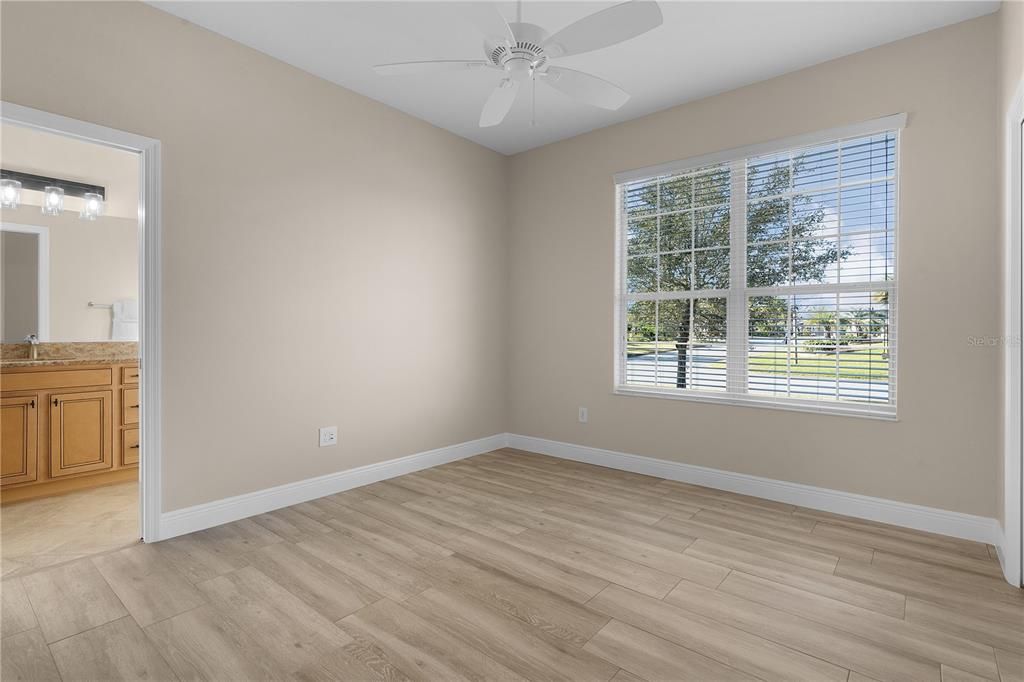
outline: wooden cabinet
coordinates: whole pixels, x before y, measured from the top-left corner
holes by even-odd
[[[3,491],[0,501],[9,502],[137,477],[140,452],[138,367],[130,364],[41,365],[0,368],[0,385],[2,389],[2,423],[0,427],[0,485]]]
[[[49,441],[50,463],[50,475],[54,477],[112,468],[112,392],[108,390],[57,394],[50,394],[50,437]]]
[[[0,461],[0,481],[3,485],[30,482],[37,480],[38,424],[38,412],[39,406],[38,395],[7,397],[0,399]]]

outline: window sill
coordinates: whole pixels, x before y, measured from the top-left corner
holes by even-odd
[[[866,407],[857,405],[795,400],[782,402],[778,399],[719,394],[708,392],[690,391],[684,392],[624,386],[616,386],[612,393],[616,395],[689,401],[759,408],[861,418],[894,422],[899,421],[894,406],[876,407]]]

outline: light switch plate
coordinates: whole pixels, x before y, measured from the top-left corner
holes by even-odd
[[[337,426],[331,426],[329,427],[323,427],[319,428],[319,446],[322,447],[333,446],[337,444],[338,440]]]

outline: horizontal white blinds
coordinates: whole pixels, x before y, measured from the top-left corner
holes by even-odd
[[[620,185],[621,260],[619,385],[660,391],[751,396],[778,401],[854,403],[892,412],[895,404],[895,272],[897,131],[890,130],[722,162]]]

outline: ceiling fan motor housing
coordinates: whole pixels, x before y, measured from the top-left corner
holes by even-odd
[[[542,45],[548,36],[547,32],[537,25],[526,23],[509,23],[516,40],[514,45],[506,41],[486,41],[485,46],[486,56],[495,66],[507,72],[511,78],[528,78],[535,72],[542,72],[547,65],[548,57]]]

